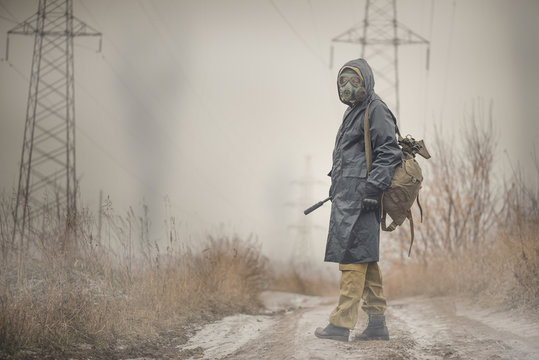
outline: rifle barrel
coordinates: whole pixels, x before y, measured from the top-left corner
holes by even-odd
[[[320,201],[312,206],[305,210],[304,209],[304,214],[307,215],[313,211],[317,209],[323,205],[326,202],[332,198],[330,197],[329,197],[325,199],[321,201]]]

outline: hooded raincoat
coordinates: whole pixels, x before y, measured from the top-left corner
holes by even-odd
[[[374,78],[371,68],[364,59],[356,59],[345,64],[338,74],[348,67],[358,73],[364,79],[367,96],[366,100],[346,109],[341,126],[338,131],[333,154],[333,165],[330,174],[332,183],[330,191],[332,202],[330,221],[325,256],[325,261],[345,264],[356,263],[377,262],[379,258],[380,219],[378,211],[362,212],[361,208],[366,183],[370,182],[381,190],[386,190],[390,185],[395,169],[401,163],[401,151],[396,138],[396,120],[392,113],[374,92]],[[369,103],[369,116],[372,153],[372,170],[367,175],[367,167],[364,137],[364,113]]]

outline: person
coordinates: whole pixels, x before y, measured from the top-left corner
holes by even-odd
[[[329,316],[329,324],[324,328],[316,328],[315,335],[319,338],[347,341],[357,322],[360,302],[363,298],[362,310],[368,314],[368,325],[362,333],[355,336],[354,340],[389,340],[389,334],[385,321],[386,300],[383,292],[382,277],[379,265],[380,207],[382,192],[390,186],[395,169],[401,163],[401,151],[396,138],[396,121],[391,111],[374,91],[374,75],[366,60],[358,59],[347,62],[339,71],[337,85],[340,100],[348,106],[344,114],[342,123],[338,131],[333,154],[333,165],[329,175],[331,179],[330,195],[332,202],[331,213],[324,261],[338,263],[341,273],[339,303]],[[368,110],[372,155],[372,165],[369,172],[367,168],[364,134],[364,115]]]

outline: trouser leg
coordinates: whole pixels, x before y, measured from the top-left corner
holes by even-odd
[[[380,315],[384,314],[387,307],[386,300],[383,293],[382,276],[380,269],[377,262],[372,262],[367,264],[365,279],[365,284],[362,297],[363,301],[362,310],[371,315]]]
[[[336,326],[352,329],[355,327],[358,317],[359,305],[364,289],[367,267],[368,264],[364,263],[365,264],[339,264],[339,270],[341,271],[340,292],[338,305],[332,312],[329,319],[330,323]]]

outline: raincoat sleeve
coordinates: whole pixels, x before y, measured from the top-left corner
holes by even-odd
[[[396,138],[396,124],[393,116],[385,104],[378,102],[374,102],[373,105],[376,104],[372,110],[372,114],[369,114],[370,122],[370,132],[372,149],[372,166],[367,181],[374,185],[383,191],[390,187],[396,166],[401,163],[401,151]]]

